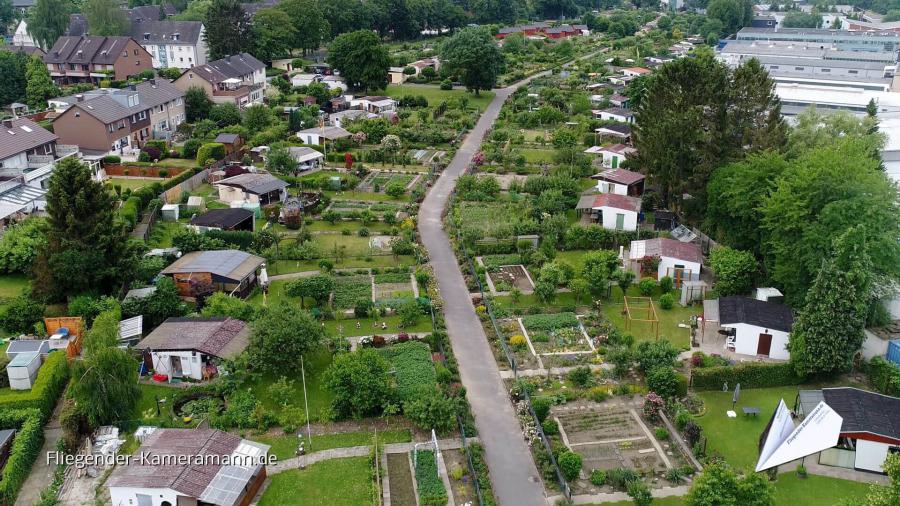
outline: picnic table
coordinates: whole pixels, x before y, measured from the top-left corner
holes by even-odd
[[[751,415],[755,416],[759,415],[760,411],[760,408],[756,407],[742,407],[742,410],[745,416]]]

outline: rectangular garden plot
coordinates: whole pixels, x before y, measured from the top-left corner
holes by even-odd
[[[559,313],[557,314],[550,314],[528,315],[518,320],[523,331],[537,354],[543,355],[566,354],[590,354],[595,350],[574,313]]]
[[[374,297],[376,301],[382,301],[411,298],[415,295],[414,290],[409,273],[388,273],[384,274],[379,274],[374,276]]]
[[[416,506],[417,502],[413,485],[410,462],[407,453],[399,453],[395,454],[388,454],[387,459],[391,504],[395,506]]]
[[[338,276],[335,278],[334,301],[335,306],[339,308],[352,308],[360,300],[372,300],[372,282],[370,276],[365,276]]]
[[[496,292],[509,292],[513,287],[517,288],[523,293],[532,293],[534,289],[532,281],[524,266],[520,265],[503,265],[492,271],[487,271]]]

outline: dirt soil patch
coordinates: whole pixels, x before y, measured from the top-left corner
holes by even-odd
[[[392,506],[416,506],[416,499],[410,467],[408,453],[387,454],[387,461],[389,481],[390,498]]]

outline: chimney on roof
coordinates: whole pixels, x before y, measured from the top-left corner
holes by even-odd
[[[128,86],[128,90],[132,91],[136,91],[136,85],[132,84],[131,84],[129,85]]]
[[[2,122],[3,126],[8,129],[9,129],[13,128],[12,119],[4,119]]]
[[[150,85],[154,87],[156,86],[156,79],[154,78],[150,78],[149,81]]]
[[[85,97],[81,94],[76,94],[78,95],[75,95],[76,102],[83,102],[84,98]]]

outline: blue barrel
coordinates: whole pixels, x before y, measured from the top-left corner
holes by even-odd
[[[888,349],[886,357],[887,360],[895,364],[900,365],[900,340],[894,340],[889,342]]]

